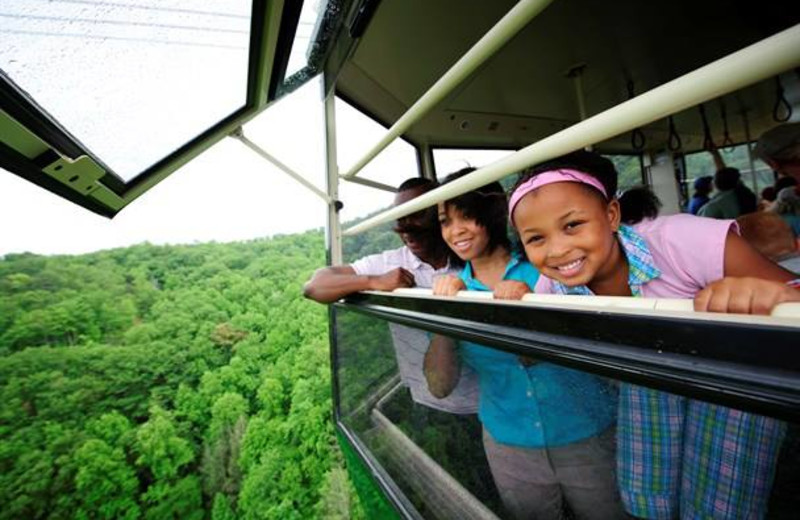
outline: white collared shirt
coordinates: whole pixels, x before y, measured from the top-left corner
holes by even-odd
[[[479,392],[476,373],[463,363],[458,385],[448,397],[441,399],[434,397],[429,391],[423,371],[424,357],[430,342],[429,334],[425,331],[393,323],[389,323],[399,373],[403,382],[410,390],[414,402],[449,413],[464,414],[477,413]],[[355,261],[350,265],[358,275],[380,275],[399,267],[406,269],[414,275],[417,287],[432,288],[434,277],[445,274],[457,274],[459,270],[451,268],[449,264],[442,268],[436,269],[413,254],[408,247],[404,246],[399,248],[368,256]]]
[[[442,268],[436,269],[412,253],[408,247],[404,246],[397,249],[385,251],[381,253],[368,256],[355,261],[350,265],[358,275],[380,275],[399,267],[406,269],[414,275],[417,288],[432,288],[434,277],[443,274],[457,274],[456,270],[452,269],[449,264]]]

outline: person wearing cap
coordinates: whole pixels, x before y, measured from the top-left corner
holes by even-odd
[[[703,176],[696,179],[693,184],[694,189],[694,193],[689,203],[688,209],[691,214],[696,215],[700,209],[702,207],[710,200],[709,196],[712,190],[713,177],[709,176]]]
[[[780,176],[791,176],[800,183],[800,122],[795,122],[779,125],[766,132],[760,137],[754,150],[754,154],[761,158],[767,164]]]
[[[456,272],[450,264],[450,251],[442,238],[438,221],[437,208],[433,206],[396,220],[394,229],[403,243],[402,247],[361,258],[348,265],[325,267],[317,270],[304,287],[304,296],[320,303],[331,303],[350,294],[367,290],[390,291],[399,288],[414,287],[431,288],[436,276]],[[438,399],[429,392],[422,370],[423,360],[429,341],[427,335],[421,330],[390,323],[389,328],[391,333],[399,372],[403,382],[409,389],[414,402],[445,412],[461,414],[472,414],[478,411],[478,392],[476,376],[468,367],[463,368],[457,388],[446,398]],[[416,177],[407,180],[399,186],[394,202],[395,206],[405,203],[437,187],[437,182],[427,179]]]

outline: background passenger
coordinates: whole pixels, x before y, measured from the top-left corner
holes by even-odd
[[[694,298],[697,311],[767,313],[781,301],[800,301],[800,291],[787,286],[795,276],[758,254],[737,234],[735,222],[699,218],[684,214],[647,220],[633,226],[622,225],[619,203],[608,195],[615,193],[617,174],[612,162],[590,152],[579,151],[535,167],[521,177],[514,189],[508,208],[529,259],[542,272],[535,292],[562,294]],[[764,518],[774,475],[776,460],[786,427],[781,421],[621,382],[618,425],[618,480],[627,512],[639,518]]]
[[[795,236],[800,236],[800,199],[796,187],[790,186],[780,190],[777,195],[775,202],[770,206],[769,210],[775,213],[785,220],[792,230]]]
[[[737,221],[742,235],[757,251],[786,269],[800,276],[800,238],[795,236],[787,222],[778,215],[771,212],[755,212],[738,218]]]
[[[636,186],[625,191],[618,199],[621,207],[621,211],[624,218],[623,223],[630,224],[639,222],[645,219],[653,219],[657,217],[663,204],[648,186]]]
[[[484,447],[492,474],[505,508],[513,518],[561,519],[565,501],[578,518],[612,519],[624,517],[614,477],[614,428],[616,401],[614,390],[603,380],[595,376],[465,341],[454,342],[450,337],[434,336],[425,361],[426,375],[434,395],[446,395],[462,362],[472,367],[479,376],[480,398],[479,417],[483,425]],[[496,298],[519,299],[532,288],[538,277],[537,271],[519,253],[512,251],[507,232],[507,209],[505,195],[500,183],[493,183],[438,205],[443,238],[466,264],[459,276],[449,275],[438,278],[434,286],[434,295],[454,295],[460,290],[493,291]],[[448,182],[464,174],[460,172],[447,178]]]
[[[717,171],[714,177],[714,183],[718,193],[707,203],[698,210],[697,215],[717,219],[733,219],[741,215],[756,211],[757,207],[755,195],[741,182],[739,170],[728,166]]]
[[[763,188],[760,195],[760,199],[758,203],[758,211],[763,211],[770,207],[771,203],[775,201],[777,193],[774,186],[768,186]]]
[[[364,290],[376,290],[389,291],[403,287],[432,287],[434,276],[452,271],[449,261],[450,251],[442,240],[435,208],[429,208],[400,219],[396,223],[394,230],[400,237],[404,245],[396,249],[358,259],[350,265],[325,267],[317,270],[304,287],[304,296],[321,303],[331,303],[349,294]],[[413,400],[417,403],[446,412],[468,414],[477,412],[478,389],[475,375],[467,367],[461,375],[458,388],[446,399],[438,399],[429,393],[423,373],[423,360],[429,341],[428,335],[419,330],[395,324],[390,325],[399,372],[404,384],[409,387]],[[400,185],[393,204],[399,205],[429,191],[437,186],[436,182],[422,178],[411,178]]]
[[[689,203],[688,210],[690,214],[696,215],[700,209],[710,200],[710,195],[713,185],[713,176],[701,176],[703,177],[696,178],[693,185],[695,191]]]
[[[794,122],[780,125],[764,133],[759,139],[753,152],[771,167],[779,176],[788,176],[793,178],[800,184],[800,122]]]

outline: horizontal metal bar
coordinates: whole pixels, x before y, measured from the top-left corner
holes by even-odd
[[[343,178],[343,180],[354,183],[374,188],[393,193],[397,192],[396,188],[388,185],[367,179],[359,177],[352,177],[350,178]]]
[[[344,178],[352,178],[368,163],[395,139],[426,114],[465,79],[512,38],[546,7],[554,0],[521,0],[465,54],[418,100],[397,121],[387,132],[385,136],[344,174]]]
[[[303,176],[293,170],[276,158],[264,150],[244,135],[241,126],[236,131],[230,134],[230,137],[238,140],[262,157],[284,172],[321,198],[328,204],[332,204],[332,199],[323,191],[304,178]]]
[[[541,294],[528,293],[519,301],[494,299],[493,294],[487,291],[459,291],[455,297],[434,296],[432,289],[416,288],[400,288],[390,292],[374,291],[363,292],[380,296],[422,298],[442,301],[455,300],[481,301],[488,304],[520,306],[582,311],[596,311],[601,310],[606,313],[620,314],[643,318],[668,316],[674,319],[723,323],[732,323],[800,328],[800,303],[785,303],[775,306],[770,316],[743,314],[700,312],[694,311],[693,299],[661,298],[637,298],[614,296],[596,296]]]
[[[800,65],[800,24],[792,27],[658,87],[526,147],[519,151],[452,182],[366,220],[344,231],[344,235],[354,235],[384,223],[410,214],[502,178],[530,166],[619,135],[695,105],[737,90]]]

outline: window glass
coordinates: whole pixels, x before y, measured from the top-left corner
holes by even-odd
[[[754,156],[755,176],[751,170],[746,143],[734,147],[722,149],[721,156],[726,166],[737,168],[741,173],[742,182],[758,196],[765,187],[774,185],[774,174],[767,164]],[[685,155],[686,171],[685,183],[690,198],[693,184],[696,178],[706,176],[713,176],[716,170],[712,155],[704,151]]]
[[[433,154],[437,175],[441,179],[445,177],[450,173],[454,172],[466,167],[472,167],[479,168],[501,159],[514,153],[514,150],[487,149],[456,149],[438,148],[433,150]]]
[[[93,153],[125,181],[129,180],[246,104],[251,10],[251,0],[141,0],[135,3],[103,2],[98,4],[65,0],[34,1],[4,2],[1,16],[3,39],[0,45],[0,69]]]
[[[322,190],[326,192],[324,117],[324,106],[320,96],[320,86],[321,78],[315,78],[288,96],[281,99],[244,126],[245,135],[277,159]]]
[[[663,489],[686,494],[672,505],[672,517],[687,516],[687,508],[702,507],[706,517],[721,517],[733,510],[759,517],[790,518],[800,505],[795,484],[800,475],[800,428],[794,424],[598,376],[532,358],[455,340],[460,377],[447,398],[432,397],[428,386],[446,382],[428,364],[428,379],[422,369],[425,354],[435,334],[336,308],[336,361],[340,420],[368,449],[370,454],[426,518],[471,518],[484,506],[502,518],[531,517],[526,507],[534,505],[532,488],[516,489],[516,481],[552,474],[553,464],[567,475],[572,464],[581,466],[574,487],[594,486],[596,493],[585,499],[578,493],[564,495],[567,516],[614,507],[620,488],[628,511],[638,517],[654,517]],[[657,424],[662,412],[674,418],[665,425]],[[471,412],[480,401],[480,418]]]
[[[606,157],[612,161],[618,173],[618,193],[624,192],[626,189],[643,184],[643,178],[642,174],[641,161],[639,156],[631,155],[606,155]]]
[[[309,46],[319,12],[321,0],[306,0],[303,3],[298,24],[293,42],[285,76],[289,77],[307,65],[308,58]]]
[[[323,61],[327,54],[329,47],[334,43],[334,39],[352,0],[305,0],[302,6],[284,77],[276,92],[276,97],[280,97],[293,91],[322,71]]]
[[[336,117],[338,162],[342,172],[357,161],[377,142],[385,135],[387,129],[346,102],[336,98]],[[396,139],[358,173],[359,178],[371,180],[395,188],[408,179],[419,175],[415,147],[401,139]],[[343,222],[351,221],[386,208],[392,204],[394,193],[342,180],[340,184],[340,198],[345,205],[340,214]]]
[[[393,324],[352,312],[336,309],[337,349],[336,354],[340,417],[342,421],[367,447],[378,464],[388,472],[420,513],[427,518],[468,518],[489,509],[499,514],[499,501],[482,447],[480,423],[474,413],[453,413],[457,410],[475,412],[474,384],[457,400],[451,399],[448,405],[429,405],[437,401],[426,390],[421,368],[428,335],[420,330]]]
[[[434,162],[436,170],[437,178],[441,181],[449,174],[460,170],[467,167],[472,167],[479,168],[501,159],[515,152],[512,150],[482,149],[452,149],[438,148],[433,151]],[[517,176],[513,174],[500,181],[506,189],[514,183]]]

